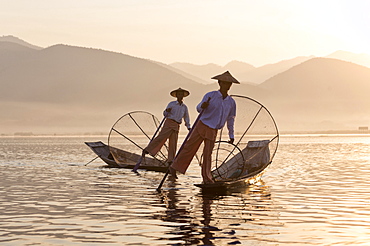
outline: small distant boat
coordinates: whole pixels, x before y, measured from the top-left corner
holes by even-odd
[[[136,154],[120,149],[109,146],[100,141],[95,142],[85,142],[86,145],[102,160],[110,167],[119,168],[123,168],[132,169],[135,165],[137,160],[139,159],[140,155]],[[166,172],[168,167],[162,163],[150,157],[146,157],[142,163],[139,169],[150,170],[148,171]],[[119,158],[117,163],[112,154],[112,153],[116,156],[114,157]]]

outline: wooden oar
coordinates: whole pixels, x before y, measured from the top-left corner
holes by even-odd
[[[200,119],[201,116],[205,110],[206,109],[202,109],[202,111],[201,111],[193,124],[193,126],[189,132],[188,133],[182,144],[173,161],[177,158],[179,154],[182,150],[188,139],[193,131],[193,130]],[[156,190],[159,192],[160,191],[162,186],[170,171],[170,166],[172,165],[169,165],[169,166],[166,173]],[[211,98],[209,97],[207,101],[208,104]]]
[[[98,156],[92,159],[92,160],[85,164],[85,166],[86,166],[98,158],[102,156],[100,155],[98,155]]]
[[[149,142],[148,144],[150,144],[156,136],[164,122],[167,117],[168,114],[166,113],[159,125]],[[142,156],[141,156],[136,164],[132,170],[133,172],[137,172],[138,167],[139,168],[143,158],[145,154],[144,153],[144,149],[143,152]]]

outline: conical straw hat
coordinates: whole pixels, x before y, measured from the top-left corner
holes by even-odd
[[[171,96],[176,97],[177,93],[177,92],[182,91],[183,91],[184,95],[184,97],[188,96],[190,93],[190,92],[184,89],[180,88],[177,89],[170,92],[170,94]]]
[[[217,75],[211,78],[212,79],[216,79],[220,81],[224,81],[233,83],[240,84],[240,82],[233,77],[230,73],[231,72],[227,71],[222,74],[218,75]]]

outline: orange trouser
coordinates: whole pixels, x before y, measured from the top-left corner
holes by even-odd
[[[147,151],[153,156],[155,156],[160,150],[165,143],[167,139],[169,140],[168,153],[168,161],[172,161],[175,156],[177,147],[178,134],[180,125],[176,122],[172,120],[168,119],[166,119],[164,124],[162,128],[157,137],[154,138],[148,145],[145,149]]]
[[[192,160],[199,148],[202,142],[204,141],[203,155],[202,172],[203,181],[208,182],[213,182],[211,171],[211,157],[215,141],[217,134],[217,130],[206,126],[203,122],[199,121],[192,132],[187,141],[184,145],[182,150],[178,154],[171,167],[183,174],[185,173]]]

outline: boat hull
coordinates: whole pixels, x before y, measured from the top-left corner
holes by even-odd
[[[118,168],[122,168],[133,169],[135,165],[136,164],[125,164],[117,163],[114,159],[110,152],[110,147],[99,140],[98,142],[85,142],[86,145],[102,160],[108,165],[108,167]],[[169,167],[163,166],[143,165],[141,165],[140,168],[141,169],[152,171],[161,172],[166,172],[168,168]],[[116,149],[120,152],[121,150]]]
[[[244,176],[234,180],[224,181],[218,181],[214,183],[204,184],[205,183],[195,184],[194,185],[206,191],[215,191],[226,190],[236,188],[240,188],[255,184],[260,181],[264,171],[253,173],[252,174]]]

